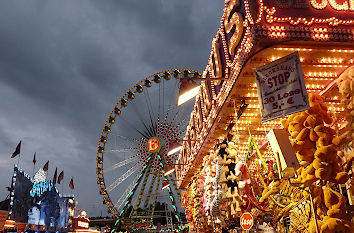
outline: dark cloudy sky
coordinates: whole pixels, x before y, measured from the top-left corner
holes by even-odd
[[[87,210],[90,215],[100,214],[101,209],[105,215],[106,210],[98,193],[95,170],[96,150],[98,138],[107,117],[119,97],[134,84],[151,74],[167,68],[190,68],[203,71],[210,53],[211,41],[218,28],[224,2],[220,0],[100,0],[22,1],[0,1],[0,185],[0,199],[4,199],[7,194],[5,188],[10,182],[14,164],[18,159],[9,159],[18,142],[22,139],[22,150],[20,164],[31,175],[33,153],[37,151],[37,168],[41,167],[46,161],[50,160],[49,176],[53,174],[55,167],[65,171],[65,193],[70,192],[67,185],[70,177],[74,176],[75,186],[75,194],[81,208]]]

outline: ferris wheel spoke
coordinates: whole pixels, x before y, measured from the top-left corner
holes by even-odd
[[[138,171],[140,167],[136,164],[133,166],[120,177],[115,180],[107,189],[108,192],[111,192],[112,191],[121,183],[131,175],[137,171]]]
[[[148,108],[148,110],[150,118],[151,125],[153,130],[154,134],[156,134],[156,125],[157,125],[155,121],[153,120],[154,118],[154,113],[152,108],[150,96],[148,90],[148,88],[145,93],[144,91],[145,100],[147,104]]]
[[[184,128],[182,127],[184,123],[185,125],[185,123],[187,119],[188,118],[184,118],[184,119],[180,121],[177,125],[173,126],[172,130],[173,128],[173,132],[174,131],[180,128]],[[182,129],[184,130],[177,131],[177,133],[180,133],[186,130],[187,129]]]
[[[123,121],[127,123],[127,125],[136,131],[145,138],[148,139],[149,137],[145,134],[139,130],[135,127],[134,126],[134,125],[127,120],[121,116],[118,117],[123,120]]]
[[[165,94],[164,96],[165,90],[164,80],[163,78],[162,85],[162,113],[164,113],[164,109],[165,99]]]
[[[134,155],[127,159],[117,163],[110,167],[106,169],[103,170],[106,172],[108,172],[120,167],[121,167],[132,162],[133,161],[134,161],[139,158],[139,155],[141,154],[137,154],[135,155]]]
[[[173,126],[177,118],[181,111],[179,110],[181,109],[178,109],[173,117],[171,121],[170,121],[168,126],[171,127]]]
[[[152,132],[150,127],[147,126],[141,114],[137,108],[136,107],[134,103],[132,101],[132,107],[134,110],[140,121],[143,125],[146,131],[145,133],[150,137],[154,136],[153,135],[153,132]]]
[[[131,138],[120,135],[113,133],[110,134],[113,136],[118,137],[124,139],[128,141],[135,142],[143,143],[145,142],[136,138]]]
[[[126,199],[127,201],[127,199],[134,188],[135,187],[135,183],[138,181],[140,172],[134,179],[132,182],[120,197],[118,200],[115,205],[116,209],[119,209],[123,204]]]
[[[129,148],[117,149],[105,150],[105,153],[117,153],[128,152],[135,151],[139,149],[141,149],[141,147],[136,147],[134,148]]]

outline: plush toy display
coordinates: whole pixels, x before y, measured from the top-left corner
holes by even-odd
[[[250,192],[250,181],[247,172],[247,165],[239,160],[239,157],[237,145],[233,142],[224,141],[212,152],[204,158],[203,165],[199,173],[193,178],[188,190],[188,195],[184,194],[183,201],[186,211],[187,218],[195,231],[200,232],[204,231],[208,232],[208,229],[216,232],[221,231],[221,228],[226,226],[225,218],[241,216],[242,208],[246,203],[246,199]]]
[[[259,155],[263,164],[269,163],[267,169],[262,169],[257,162],[255,166],[258,173],[255,179],[254,168],[250,165],[250,157],[241,161],[237,144],[232,141],[225,140],[215,146],[214,150],[205,156],[201,168],[192,179],[187,192],[182,193],[182,204],[186,211],[186,216],[190,226],[190,230],[196,232],[222,232],[221,229],[229,226],[233,219],[238,219],[243,212],[251,212],[252,208],[269,213],[276,209],[281,210],[272,216],[271,224],[276,224],[282,217],[297,216],[290,219],[292,223],[302,224],[301,229],[306,230],[311,233],[317,232],[316,225],[321,233],[346,233],[353,232],[354,227],[348,214],[347,200],[343,194],[341,188],[350,179],[349,172],[354,156],[347,158],[350,153],[344,152],[344,147],[349,148],[353,146],[354,108],[353,96],[354,84],[354,68],[344,71],[338,84],[341,93],[343,97],[342,101],[346,106],[349,113],[346,118],[348,122],[345,130],[338,130],[335,117],[328,109],[322,96],[314,93],[309,94],[310,109],[290,115],[281,121],[282,126],[288,131],[290,139],[300,166],[295,172],[297,176],[291,179],[280,177],[272,159],[265,160]],[[252,171],[247,170],[249,164]],[[296,229],[293,225],[290,229]],[[313,209],[309,207],[313,205]]]
[[[316,214],[319,219],[317,223],[321,232],[351,232],[350,223],[346,216],[346,198],[341,194],[334,190],[335,184],[343,184],[347,182],[349,178],[347,171],[346,172],[342,165],[345,161],[338,155],[344,143],[347,142],[346,134],[342,135],[336,135],[336,131],[329,126],[333,121],[332,117],[329,113],[323,99],[319,94],[309,94],[310,108],[309,110],[291,115],[280,123],[287,129],[291,137],[291,141],[301,166],[297,171],[298,177],[292,180],[293,182],[306,183],[311,187],[314,205],[316,209]],[[312,220],[308,226],[310,232],[316,232],[314,221]],[[304,196],[309,198],[308,187],[304,192]]]
[[[337,154],[341,145],[345,142],[346,138],[344,135],[339,136],[331,127],[324,125],[332,123],[333,120],[330,114],[328,113],[322,97],[317,94],[309,94],[310,105],[310,109],[303,112],[297,113],[290,116],[281,122],[282,124],[288,131],[291,136],[291,142],[293,146],[300,164],[301,168],[298,170],[299,174],[297,182],[309,183],[313,183],[318,180],[341,184],[345,183],[349,177],[346,171],[341,168],[342,160]]]

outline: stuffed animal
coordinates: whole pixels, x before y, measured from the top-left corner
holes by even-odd
[[[259,201],[262,202],[263,202],[270,196],[274,194],[279,193],[280,189],[281,181],[280,181],[278,176],[275,172],[271,172],[269,175],[269,178],[272,179],[272,183],[267,187],[264,189],[261,197]]]
[[[351,227],[346,214],[346,200],[344,196],[333,189],[332,184],[344,184],[349,178],[348,172],[343,164],[343,160],[340,156],[343,145],[348,142],[346,134],[337,135],[335,130],[331,129],[330,124],[334,121],[326,106],[322,97],[317,94],[310,93],[309,97],[310,105],[310,109],[299,113],[293,114],[281,122],[283,126],[287,129],[290,135],[292,145],[301,166],[297,171],[298,177],[292,180],[294,182],[307,183],[311,188],[313,201],[318,219],[317,223],[321,233],[324,232],[350,232]],[[316,232],[315,224],[312,219],[308,226],[309,232]],[[303,193],[306,198],[309,199],[308,188],[306,188]],[[348,94],[349,89],[343,86],[343,92]],[[267,195],[270,191],[264,195]]]
[[[236,164],[235,171],[235,176],[237,177],[238,183],[238,189],[240,192],[241,196],[245,197],[243,198],[248,198],[250,194],[250,191],[251,181],[248,175],[248,173],[247,164],[243,162],[239,162]]]
[[[346,140],[345,135],[336,135],[336,132],[330,127],[325,125],[333,122],[331,115],[328,111],[323,99],[319,94],[310,93],[309,95],[310,109],[302,112],[296,113],[281,121],[282,125],[286,128],[291,136],[291,142],[297,157],[302,168],[298,174],[297,182],[315,183],[317,180],[328,181],[339,184],[343,184],[348,180],[349,176],[341,167],[342,162],[340,157],[337,155],[340,147]]]

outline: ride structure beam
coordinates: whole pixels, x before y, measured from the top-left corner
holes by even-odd
[[[145,210],[147,208],[149,203],[151,194],[153,189],[153,187],[155,183],[157,176],[160,176],[160,171],[158,170],[157,169],[153,175],[153,179],[151,183],[151,185],[148,192],[148,195],[145,201],[144,206]]]
[[[156,194],[154,199],[154,203],[152,208],[151,217],[151,222],[153,222],[154,214],[156,206],[158,194],[159,189],[161,177],[161,173],[159,173],[158,180],[156,185],[155,194]]]
[[[132,191],[130,193],[125,205],[124,205],[123,209],[120,213],[121,216],[125,211],[126,211],[128,207],[131,202],[132,198],[140,183],[142,179],[142,178],[146,172],[147,171],[147,167],[150,165],[153,160],[151,159],[151,155],[147,160],[148,160],[147,162],[148,164],[143,166],[143,171],[139,176],[138,180],[137,181],[134,185],[134,187]]]
[[[114,189],[122,182],[127,178],[138,170],[139,170],[139,165],[138,167],[136,163],[135,166],[133,166],[126,172],[120,177],[113,182],[107,189],[108,192],[110,192]]]
[[[135,187],[135,183],[138,181],[139,177],[139,175],[144,171],[141,171],[141,173],[139,173],[133,181],[128,187],[118,200],[115,205],[115,206],[117,210],[121,207],[124,202],[128,197],[130,193],[133,189]]]
[[[139,207],[143,196],[148,179],[150,175],[149,173],[151,169],[151,165],[150,163],[146,171],[142,185],[140,192],[138,196],[134,210],[131,216],[132,217],[137,216],[138,207]],[[153,156],[153,158],[152,161],[154,158]]]
[[[122,161],[117,163],[110,167],[106,169],[103,170],[107,172],[123,166],[130,163],[131,162],[137,159],[139,158],[137,157],[141,154],[138,154],[134,155],[125,160]]]

